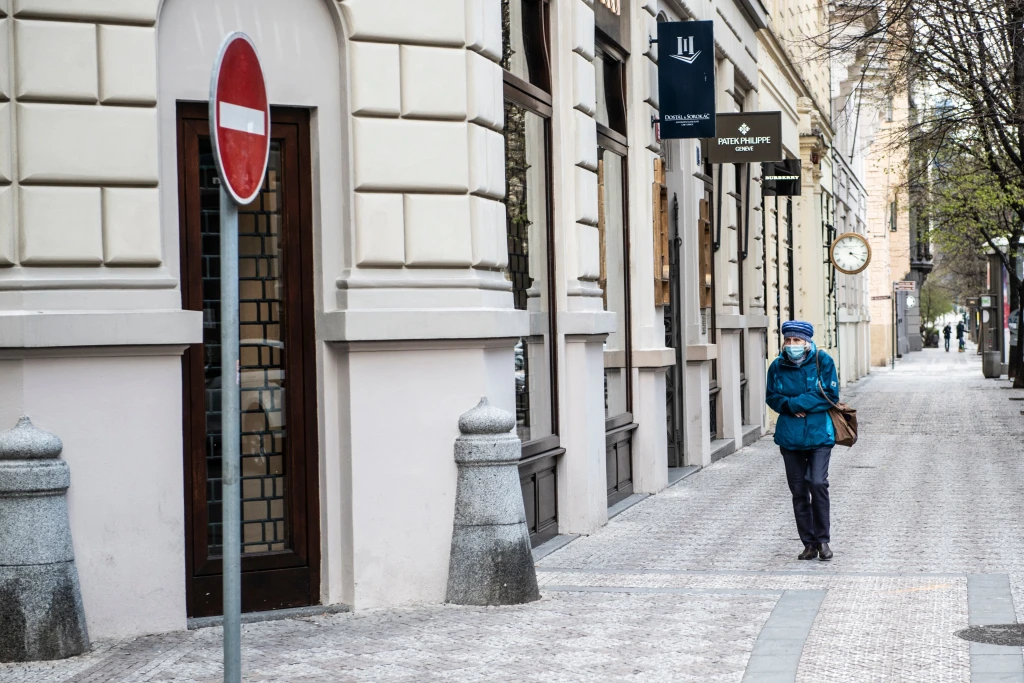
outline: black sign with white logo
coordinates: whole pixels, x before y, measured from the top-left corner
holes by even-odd
[[[788,159],[784,161],[768,162],[762,163],[762,196],[800,196],[802,192],[801,162],[797,159]]]
[[[715,51],[713,35],[713,21],[658,22],[658,53],[660,109],[660,139],[709,138],[715,137]]]
[[[782,125],[781,112],[753,112],[751,113],[717,114],[716,135],[709,147],[709,160],[713,163],[741,163],[782,161],[783,157],[782,144]]]

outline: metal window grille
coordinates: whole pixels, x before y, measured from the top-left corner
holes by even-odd
[[[281,145],[273,141],[267,175],[260,196],[239,211],[240,366],[242,421],[241,449],[242,493],[242,553],[249,554],[287,550],[290,546],[287,512],[285,457],[286,426],[285,405],[284,282],[282,278],[282,222]],[[220,341],[219,182],[208,137],[200,140],[199,174],[201,210],[202,280],[204,318],[204,372],[206,384],[206,446],[209,555],[222,555],[221,387],[235,378],[224,378],[220,362]]]

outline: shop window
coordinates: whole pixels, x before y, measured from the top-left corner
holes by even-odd
[[[608,128],[622,136],[626,136],[626,127],[625,64],[614,49],[606,46],[597,50],[594,63],[596,79],[596,99],[597,109],[595,118],[597,123]]]
[[[511,284],[515,309],[529,312],[529,334],[516,341],[514,363],[517,434],[522,442],[522,458],[519,469],[527,524],[534,546],[558,534],[557,501],[557,457],[563,453],[558,440],[552,239],[551,227],[552,189],[550,174],[551,125],[550,73],[548,51],[548,0],[502,0],[503,20],[504,115],[505,119],[506,233],[509,259],[505,274]]]
[[[625,56],[616,46],[599,39],[597,47],[595,65],[597,71],[598,193],[598,223],[600,254],[599,284],[602,290],[604,309],[616,317],[616,330],[607,336],[604,347],[606,434],[606,455],[608,504],[612,505],[632,494],[632,433],[636,428],[631,411],[631,350],[629,256],[628,196],[625,79]]]
[[[502,0],[503,43],[501,64],[506,74],[523,83],[529,84],[545,92],[550,92],[550,63],[548,42],[549,24],[548,0]]]
[[[715,274],[713,254],[717,247],[715,230],[719,227],[713,219],[711,206],[714,194],[713,186],[709,181],[705,181],[704,196],[700,201],[700,252],[699,256],[700,296],[702,331],[706,333],[707,344],[717,344],[717,320],[715,300]],[[709,406],[709,429],[711,441],[718,438],[719,382],[718,359],[710,361]],[[710,178],[710,164],[706,164],[706,176]]]
[[[515,350],[517,432],[525,445],[554,434],[554,408],[552,396],[551,284],[548,255],[550,234],[548,200],[550,185],[547,162],[548,136],[548,121],[517,102],[505,101],[506,192],[507,234],[509,263],[506,275],[512,284],[515,308],[530,312],[530,335],[519,340]]]
[[[599,152],[599,235],[601,255],[600,284],[603,292],[604,309],[616,314],[616,331],[610,334],[605,342],[605,396],[606,418],[613,418],[629,412],[629,365],[627,356],[629,344],[628,293],[626,265],[627,261],[625,186],[625,157],[603,147]]]
[[[732,194],[735,200],[736,212],[736,261],[737,265],[739,314],[743,314],[746,308],[745,304],[744,277],[744,261],[746,257],[746,232],[749,228],[747,223],[749,219],[747,202],[749,189],[749,164],[734,164],[734,190]],[[748,179],[744,186],[744,178]]]

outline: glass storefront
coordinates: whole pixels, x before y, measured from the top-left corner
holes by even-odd
[[[512,283],[516,309],[530,312],[530,335],[520,339],[515,348],[515,370],[517,433],[524,444],[554,434],[551,364],[552,350],[550,312],[548,175],[547,163],[548,121],[516,102],[505,101],[506,203],[509,262],[505,275]]]

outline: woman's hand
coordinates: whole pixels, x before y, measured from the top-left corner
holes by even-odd
[[[804,418],[806,417],[806,413],[802,412],[801,412],[794,413],[794,416],[800,418]]]

